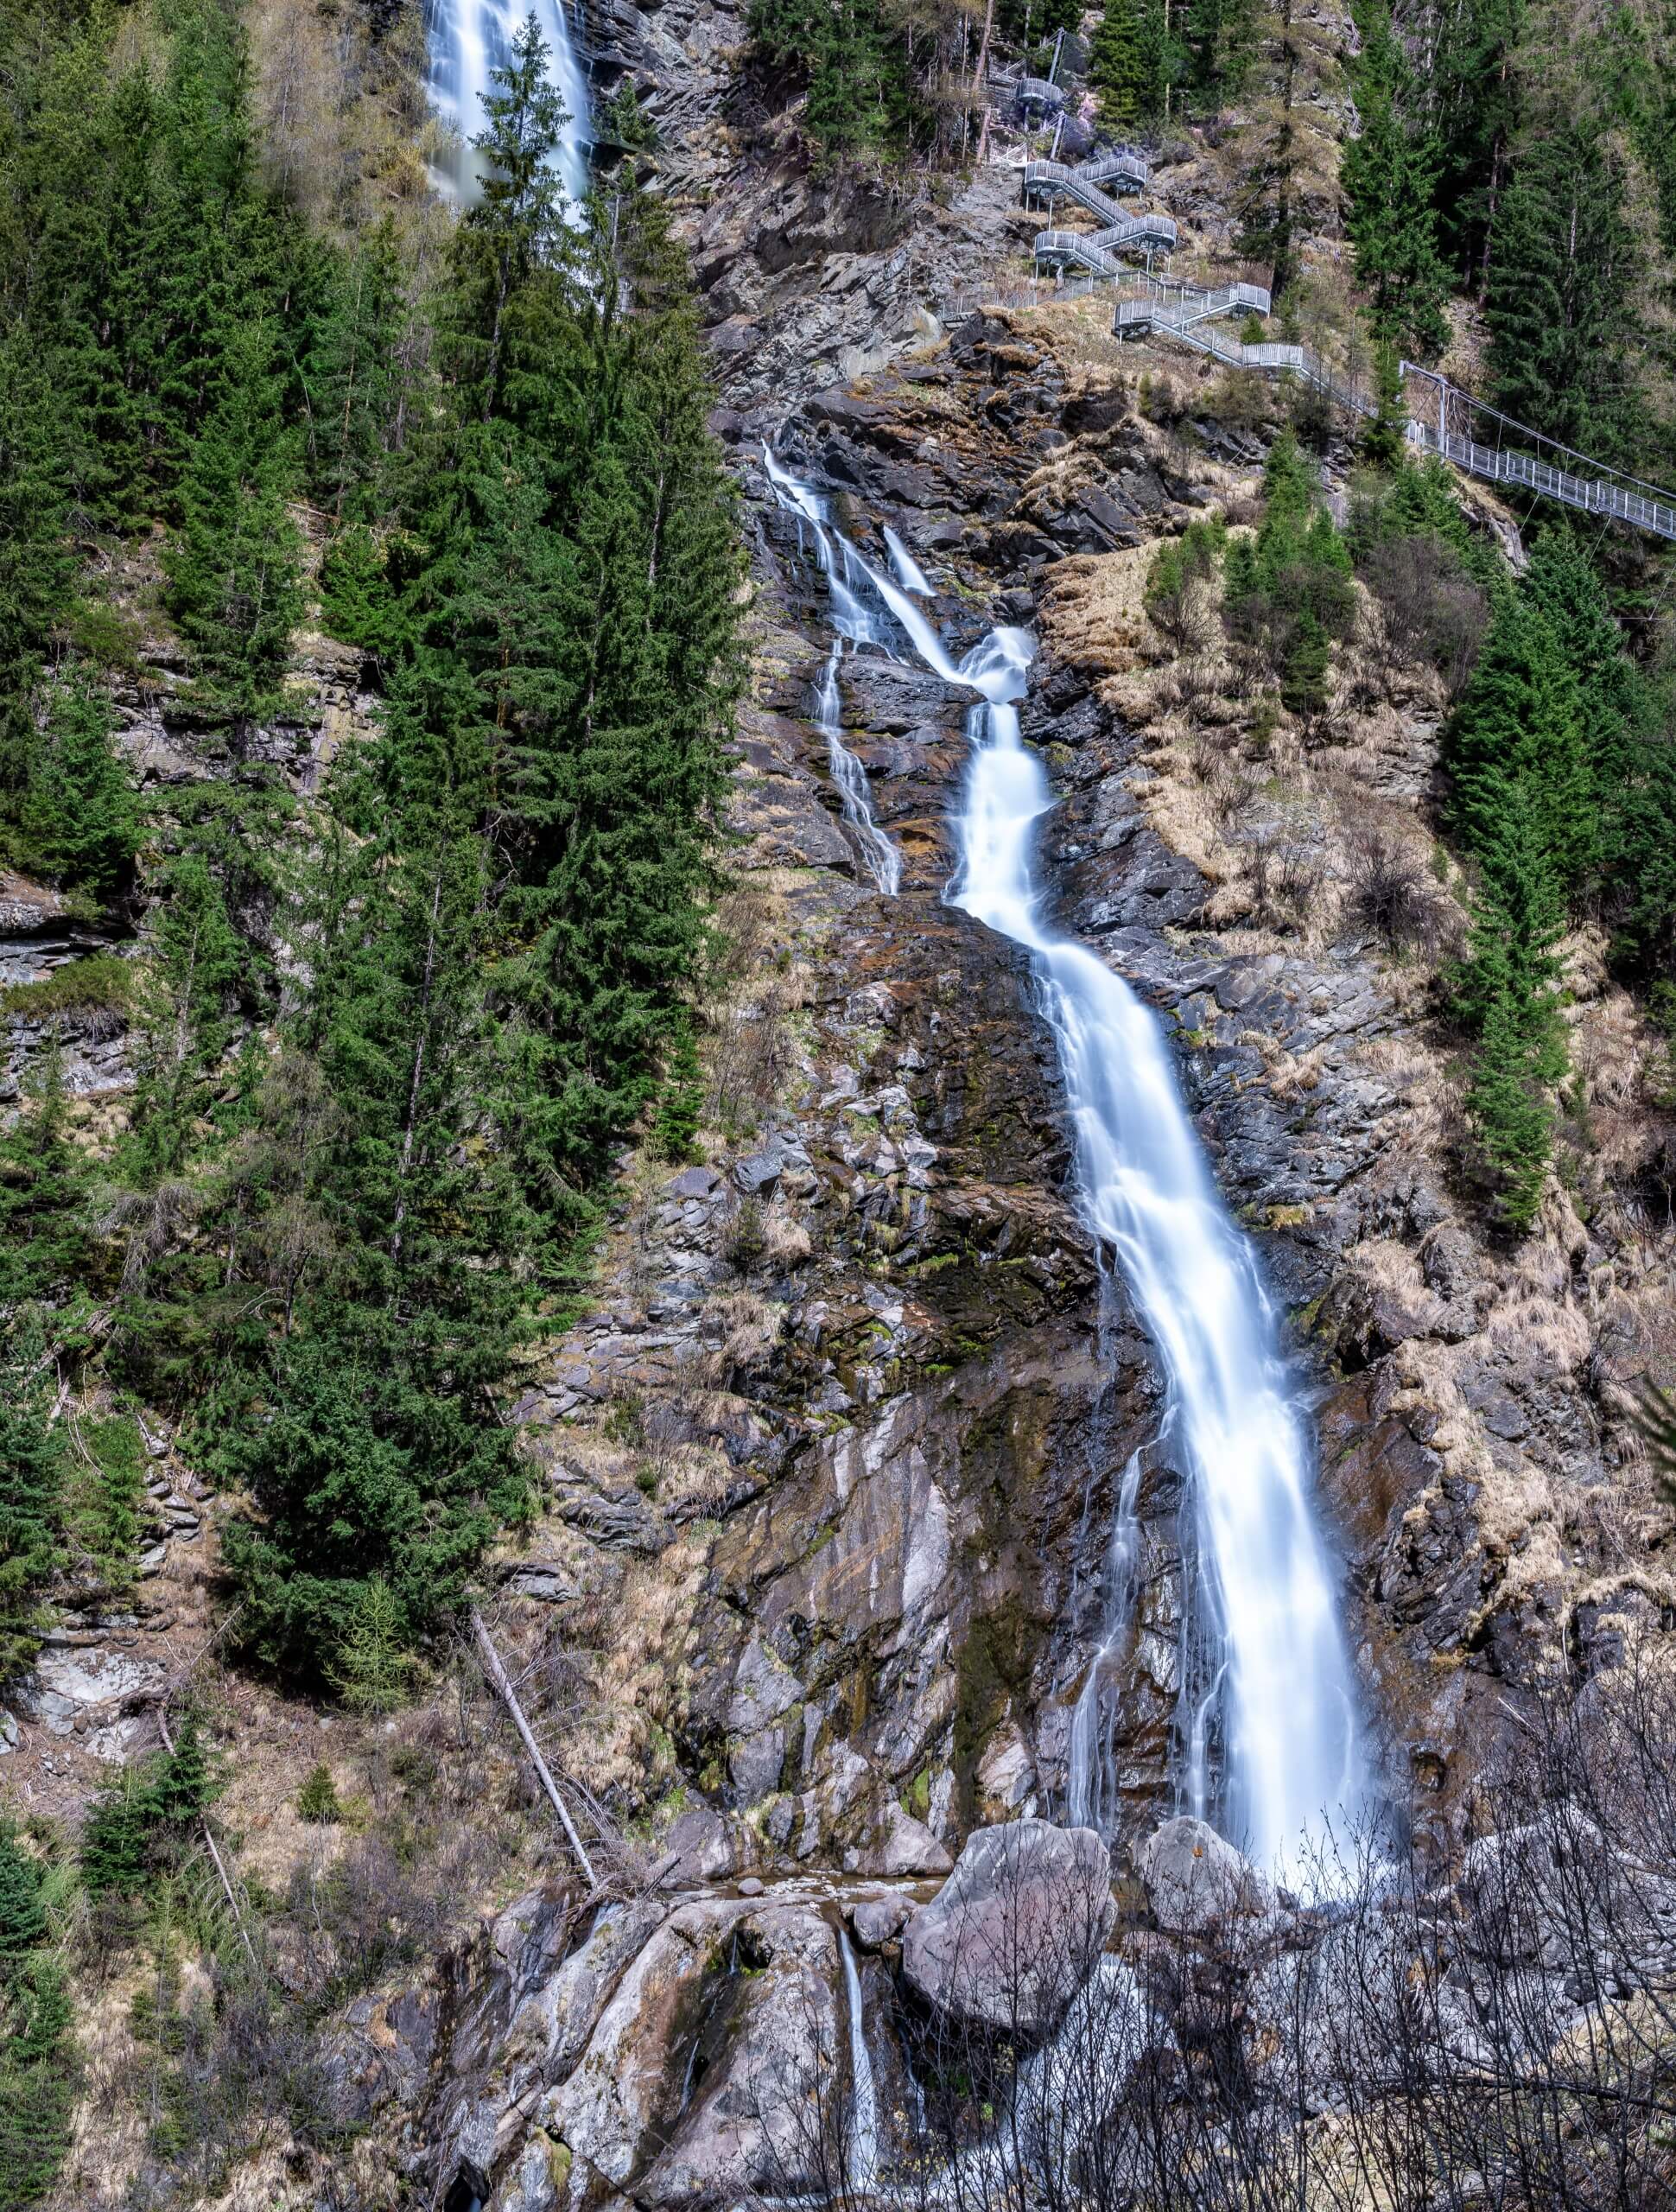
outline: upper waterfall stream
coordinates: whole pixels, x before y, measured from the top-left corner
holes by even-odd
[[[971,757],[956,826],[960,859],[947,899],[1030,953],[1043,1014],[1055,1038],[1075,1141],[1079,1203],[1090,1232],[1114,1262],[1155,1347],[1166,1386],[1166,1409],[1151,1457],[1184,1477],[1194,1522],[1182,1651],[1178,1788],[1184,1807],[1217,1824],[1263,1866],[1285,1868],[1334,1815],[1356,1808],[1362,1784],[1354,1678],[1336,1618],[1330,1562],[1311,1510],[1307,1428],[1279,1345],[1277,1320],[1250,1247],[1229,1218],[1203,1160],[1157,1018],[1092,951],[1049,926],[1034,869],[1035,827],[1054,803],[1042,765],[1021,741],[1018,711],[1035,648],[1026,632],[996,628],[956,665],[923,613],[833,526],[822,500],[765,454],[777,497],[815,528],[841,631],[892,650],[892,636],[861,594],[870,592],[932,671],[981,696],[968,714]],[[1108,1662],[1119,1653],[1132,1601],[1133,1522],[1142,1471],[1138,1458],[1121,1478],[1108,1571],[1107,1624],[1073,1720],[1067,1795],[1070,1819],[1110,1831],[1117,1808]]]
[[[532,8],[550,49],[552,79],[568,118],[555,157],[570,209],[578,210],[587,188],[587,149],[592,126],[587,87],[574,47],[562,0],[425,0],[425,22],[429,61],[428,88],[434,108],[459,134],[460,144],[441,181],[457,200],[474,196],[479,168],[469,142],[486,127],[485,100],[493,89],[492,71],[509,65],[512,38]]]

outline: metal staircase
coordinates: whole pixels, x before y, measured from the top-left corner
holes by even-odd
[[[1207,321],[1233,314],[1253,313],[1267,316],[1272,305],[1269,289],[1245,282],[1208,289],[1180,281],[1153,276],[1146,279],[1143,291],[1119,301],[1114,320],[1114,334],[1127,338],[1156,331],[1179,336]]]
[[[1021,196],[1025,206],[1038,206],[1066,196],[1100,219],[1102,226],[1092,233],[1051,228],[1037,234],[1033,251],[1038,266],[1081,265],[1097,276],[1115,276],[1121,273],[1121,255],[1135,251],[1168,254],[1177,244],[1177,226],[1167,215],[1151,212],[1128,216],[1105,186],[1113,185],[1118,192],[1144,190],[1150,182],[1150,165],[1138,151],[1127,147],[1113,149],[1088,162],[1071,167],[1054,161],[1032,161],[1024,170]]]
[[[1073,167],[1051,160],[1032,160],[1024,171],[1023,194],[1025,206],[1038,203],[1041,198],[1064,195],[1077,200],[1092,213],[1112,219],[1123,212],[1100,187],[1115,181],[1120,190],[1143,191],[1150,183],[1150,163],[1139,150],[1127,146],[1110,149],[1090,161]]]

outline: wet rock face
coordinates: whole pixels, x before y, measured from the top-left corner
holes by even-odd
[[[1003,947],[952,911],[913,896],[867,914],[848,992],[826,1007],[852,1065],[865,1027],[881,1039],[867,1064],[902,1080],[837,1093],[809,1158],[839,1180],[828,1205],[851,1205],[787,1309],[774,1391],[803,1409],[781,1478],[722,1525],[711,1554],[713,1593],[700,1607],[691,1643],[685,1737],[694,1764],[721,1769],[726,1799],[742,1809],[765,1802],[765,1840],[801,1860],[826,1854],[867,1872],[937,1871],[941,1848],[976,1806],[978,1758],[1029,1673],[1063,1596],[1054,1566],[1079,1510],[1088,1413],[1106,1387],[1089,1340],[1095,1278],[1085,1240],[1060,1191],[1068,1161],[1050,1064],[1019,1007],[1026,982]],[[1134,1395],[1121,1421],[1137,1433],[1150,1412],[1139,1340],[1126,1344]],[[889,963],[890,984],[864,982]]]
[[[605,1907],[581,1929],[559,1895],[538,1893],[515,1903],[477,1945],[448,1965],[440,1993],[358,2005],[327,2054],[325,2073],[333,2120],[355,2126],[393,2106],[409,2107],[416,2150],[411,2171],[445,2194],[456,2180],[498,2212],[584,2212],[622,2199],[669,2207],[712,2203],[729,2188],[790,2195],[816,2178],[822,2144],[809,2120],[841,2064],[842,1986],[835,1925],[814,1902],[722,1897],[674,1903],[663,1898]]]

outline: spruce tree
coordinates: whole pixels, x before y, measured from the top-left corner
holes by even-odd
[[[0,1484],[0,1688],[35,1658],[47,1620],[43,1600],[54,1574],[65,1560],[60,1527],[66,1467],[62,1437],[51,1421],[54,1368],[41,1319],[32,1310],[14,1311],[0,1322],[0,1465],[6,1472]],[[3,1901],[0,1899],[0,1942],[3,1942]]]
[[[555,264],[567,235],[563,186],[554,159],[567,116],[549,75],[552,53],[533,11],[514,35],[509,63],[492,72],[495,90],[486,97],[486,126],[470,142],[482,157],[483,194],[458,226],[450,252],[458,303],[448,324],[453,365],[461,398],[486,421],[498,406],[508,305],[538,270]]]
[[[1439,157],[1432,138],[1416,132],[1409,118],[1415,98],[1412,73],[1385,0],[1369,0],[1356,16],[1362,43],[1352,81],[1361,124],[1357,135],[1346,147],[1340,167],[1346,229],[1354,247],[1357,279],[1370,294],[1370,317],[1379,342],[1402,346],[1423,359],[1432,359],[1445,344],[1448,328],[1441,309],[1449,290],[1448,273],[1438,249],[1434,199]]]
[[[1626,182],[1617,156],[1594,130],[1556,124],[1530,137],[1496,208],[1485,312],[1495,400],[1507,412],[1546,435],[1603,461],[1638,467],[1645,445],[1645,407],[1637,382],[1645,344],[1641,310],[1647,280],[1642,251],[1626,212]]]
[[[0,1826],[0,1985],[14,1983],[29,1964],[29,1955],[47,1942],[48,1932],[48,1918],[41,1894],[40,1872],[35,1860],[19,1849],[14,1830],[7,1824]]]
[[[1361,453],[1374,467],[1388,471],[1396,469],[1404,458],[1407,421],[1397,355],[1388,339],[1378,344],[1375,353],[1375,412],[1362,435]]]
[[[206,702],[227,714],[240,738],[275,702],[289,658],[291,633],[301,617],[300,542],[285,504],[295,478],[291,444],[279,421],[275,330],[256,319],[229,340],[214,405],[192,445],[180,482],[181,524],[165,555],[170,609],[194,652],[194,671]]]
[[[1529,1227],[1540,1199],[1552,1145],[1552,1114],[1549,1094],[1565,1071],[1566,1056],[1558,997],[1555,949],[1565,928],[1565,896],[1552,851],[1552,829],[1540,786],[1514,774],[1503,779],[1495,794],[1496,804],[1480,819],[1476,855],[1479,879],[1472,903],[1467,956],[1456,972],[1453,988],[1456,1007],[1476,1035],[1467,1101],[1497,1193],[1498,1210],[1515,1230]]]
[[[1505,187],[1524,81],[1516,57],[1527,10],[1527,0],[1459,0],[1438,16],[1428,59],[1415,83],[1419,124],[1437,143],[1440,163],[1436,194],[1441,245],[1461,280],[1476,290],[1484,270],[1490,227]]]
[[[797,73],[805,85],[803,126],[822,157],[899,153],[925,126],[900,22],[877,0],[751,0],[746,19],[752,40],[765,58]]]
[[[16,855],[22,867],[50,883],[109,899],[123,886],[131,868],[140,838],[140,809],[127,773],[111,746],[112,715],[106,696],[74,673],[52,689],[39,730],[27,747],[25,783],[17,804]]]
[[[386,467],[391,429],[413,377],[402,359],[411,317],[407,295],[408,277],[392,225],[388,219],[344,257],[316,256],[322,303],[312,326],[300,378],[306,397],[306,466],[314,496],[340,523],[351,515],[370,519],[378,513],[378,488]]]
[[[1524,793],[1545,860],[1565,896],[1578,891],[1593,860],[1598,842],[1598,810],[1585,743],[1578,683],[1541,607],[1510,588],[1502,588],[1471,679],[1445,731],[1444,757],[1454,784],[1451,816],[1467,848],[1481,856],[1493,848],[1514,787]]]
[[[30,704],[49,638],[72,605],[74,564],[69,544],[68,487],[60,402],[45,366],[25,339],[0,337],[0,803],[11,810],[27,782],[31,730]]]
[[[1676,930],[1676,753],[1668,738],[1676,708],[1667,677],[1644,669],[1628,655],[1598,569],[1576,531],[1564,524],[1544,531],[1533,549],[1522,590],[1549,626],[1577,683],[1584,749],[1590,769],[1598,811],[1598,870],[1604,915],[1613,930],[1616,958],[1630,969],[1654,975],[1666,960]]]
[[[1089,47],[1089,78],[1097,94],[1101,119],[1108,129],[1120,133],[1135,130],[1159,119],[1164,113],[1168,73],[1162,14],[1153,0],[1107,0]]]
[[[0,2202],[21,2208],[37,2203],[49,2193],[68,2146],[70,2118],[78,2085],[70,2004],[53,1952],[39,1867],[18,1846],[10,1825],[0,1825]]]
[[[1521,1232],[1530,1228],[1540,1205],[1552,1150],[1552,1109],[1533,1059],[1528,1033],[1528,1010],[1510,993],[1501,992],[1490,999],[1473,1059],[1466,1100],[1488,1166],[1495,1183],[1497,1211],[1510,1228]]]

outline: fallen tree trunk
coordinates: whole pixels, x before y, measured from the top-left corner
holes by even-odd
[[[253,1968],[260,1974],[262,1969],[239,1906],[235,1891],[214,1839],[207,1817],[200,1815],[200,1830],[244,1949]],[[175,1748],[167,1721],[166,1709],[160,1705],[158,1712],[159,1730],[165,1749],[172,1756]]]
[[[575,1859],[591,1891],[600,1887],[589,1856],[522,1709],[496,1647],[479,1613],[473,1608],[470,1615],[471,1628],[491,1685],[505,1705],[549,1801],[559,1817]]]

